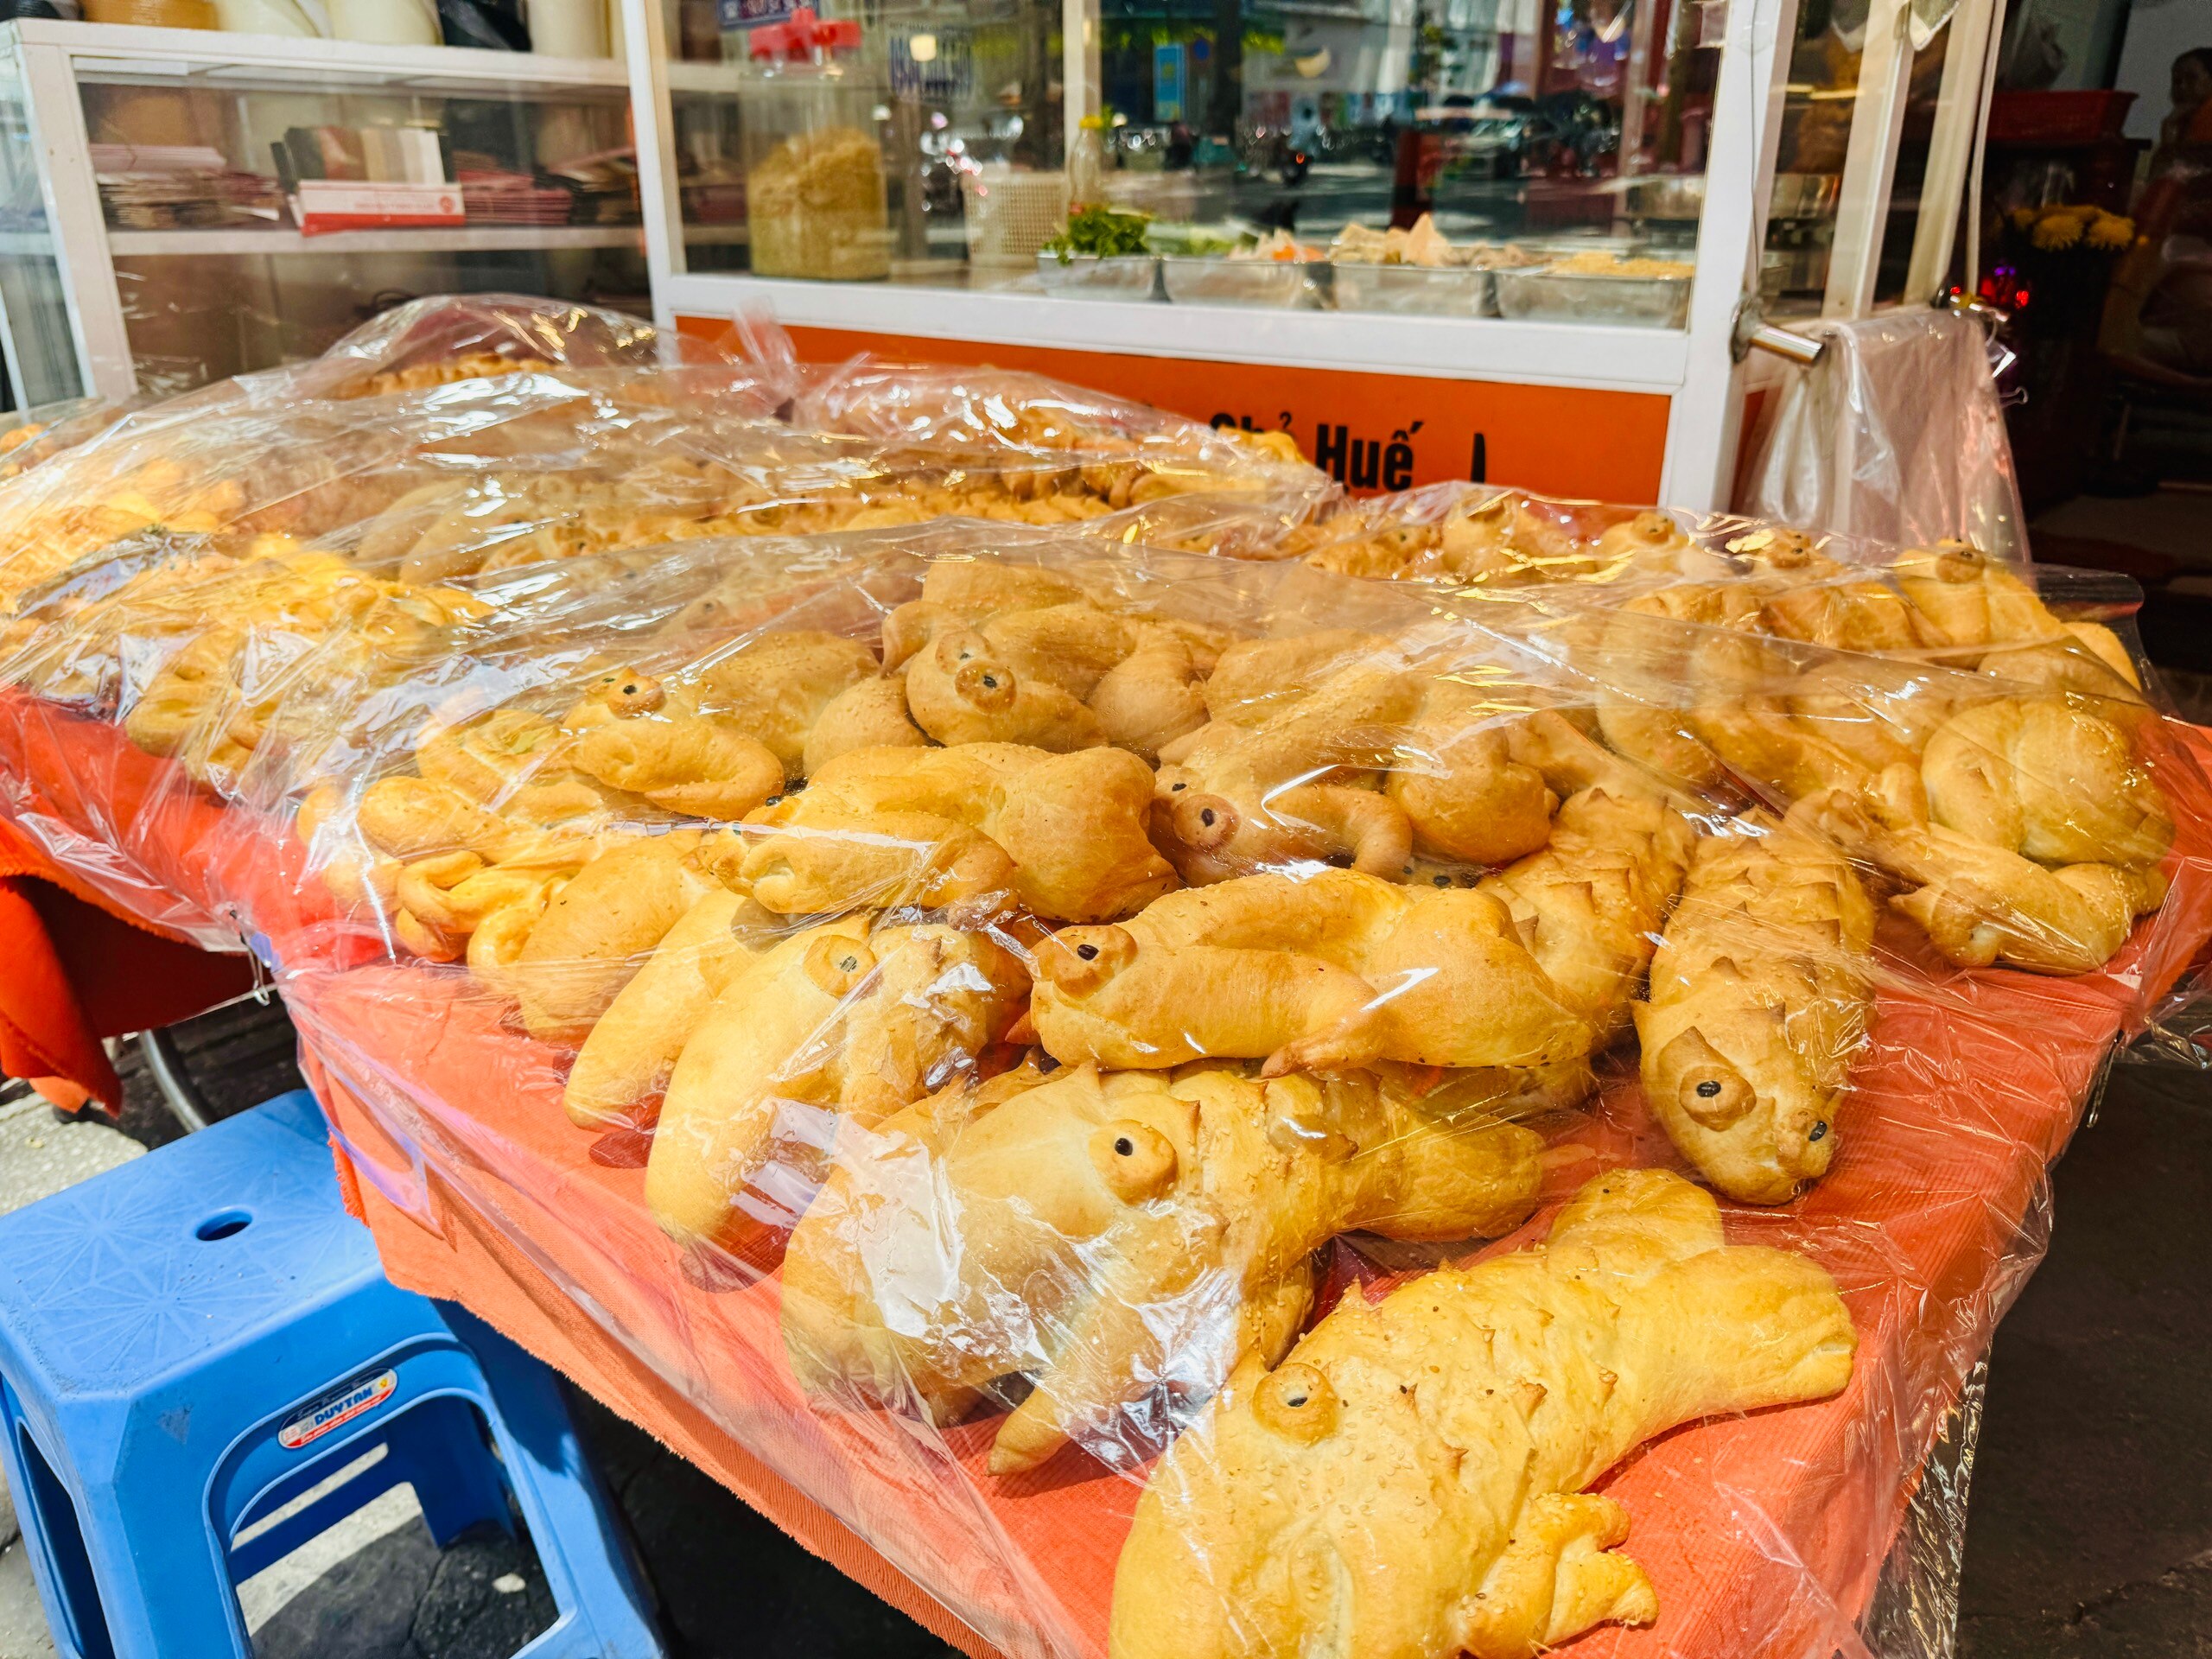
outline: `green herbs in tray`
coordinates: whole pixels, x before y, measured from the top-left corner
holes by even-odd
[[[1220,224],[1160,221],[1151,226],[1147,233],[1148,251],[1165,255],[1184,257],[1221,257],[1256,241],[1256,236],[1236,223]]]
[[[1103,205],[1090,205],[1077,208],[1059,232],[1043,245],[1043,251],[1056,254],[1063,265],[1076,257],[1110,257],[1141,255],[1148,251],[1146,232],[1150,221],[1149,214],[1117,209]]]

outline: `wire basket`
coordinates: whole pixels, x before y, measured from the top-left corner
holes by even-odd
[[[1058,231],[1067,218],[1069,190],[1065,172],[1018,170],[1004,163],[985,163],[976,173],[963,173],[961,180],[969,258],[973,264],[1020,269],[1030,269],[1041,246]]]

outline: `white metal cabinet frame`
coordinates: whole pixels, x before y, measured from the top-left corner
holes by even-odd
[[[1876,283],[1888,224],[1915,54],[1915,0],[1872,0],[1840,193],[1836,232],[1822,309],[1824,318],[1861,318],[1875,309]],[[1977,134],[1986,118],[1994,47],[2001,32],[2005,0],[1959,0],[1942,27],[1950,30],[1905,284],[1905,304],[1930,301],[1948,274]]]

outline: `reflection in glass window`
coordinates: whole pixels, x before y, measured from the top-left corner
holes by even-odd
[[[1802,0],[1789,71],[1761,274],[1762,294],[1770,314],[1817,315],[1824,296],[1834,236],[1836,214],[1866,39],[1868,0]]]
[[[1071,52],[1058,3],[892,0],[764,22],[741,0],[679,0],[669,29],[688,265],[781,276],[1007,286],[1084,296],[1319,307],[1342,303],[1341,286],[1368,308],[1494,311],[1497,295],[1469,275],[1577,257],[1582,275],[1686,283],[1700,211],[1722,6],[1685,0],[1101,0]],[[1375,281],[1333,282],[1345,264],[1463,273],[1385,302]],[[1192,269],[1197,261],[1249,264],[1250,272]]]

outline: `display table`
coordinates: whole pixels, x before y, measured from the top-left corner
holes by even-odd
[[[27,696],[0,695],[0,743],[34,770],[16,775],[44,780],[35,794],[41,835],[73,848],[72,862],[61,864],[18,822],[0,818],[0,1071],[30,1081],[65,1109],[92,1103],[119,1111],[123,1092],[102,1039],[174,1024],[253,988],[259,975],[238,932],[182,893],[210,895],[220,888],[194,855],[225,841],[224,814],[188,791],[178,794],[174,769],[133,749],[111,728],[62,713]],[[173,849],[162,887],[110,857],[74,858],[73,852],[98,846],[111,825],[134,841]]]
[[[286,825],[200,794],[172,765],[134,751],[116,728],[17,693],[0,697],[0,763],[13,817],[46,841],[107,848],[94,893],[168,916],[182,934],[251,915],[257,948],[277,964],[359,1209],[396,1282],[464,1304],[723,1481],[803,1542],[969,1652],[1092,1659],[1103,1655],[1116,1560],[1141,1485],[1070,1451],[1024,1477],[1000,1481],[984,1472],[994,1421],[932,1433],[887,1414],[821,1407],[800,1394],[784,1361],[772,1243],[734,1283],[707,1283],[664,1235],[644,1205],[641,1137],[579,1131],[561,1109],[567,1052],[527,1039],[454,970],[371,959],[372,940],[325,901]],[[1630,1550],[1656,1585],[1662,1613],[1651,1630],[1600,1629],[1575,1646],[1593,1659],[1868,1651],[1856,1634],[1929,1452],[2041,1240],[2046,1170],[2080,1122],[2113,1041],[2212,942],[2212,802],[2199,734],[2172,722],[2160,761],[2180,827],[2167,908],[2100,973],[2062,981],[2002,971],[1885,982],[1827,1179],[1787,1210],[1729,1212],[1732,1236],[1809,1251],[1836,1277],[1860,1334],[1852,1385],[1827,1402],[1698,1424],[1649,1444],[1601,1484],[1632,1516]],[[1548,1156],[1548,1197],[1560,1198],[1607,1160],[1669,1161],[1633,1079],[1623,1078]],[[1355,1294],[1351,1254],[1338,1246],[1335,1290]],[[1522,1232],[1487,1248],[1501,1251],[1541,1233],[1549,1206]],[[1907,963],[1919,948],[1902,930],[1885,941]]]

